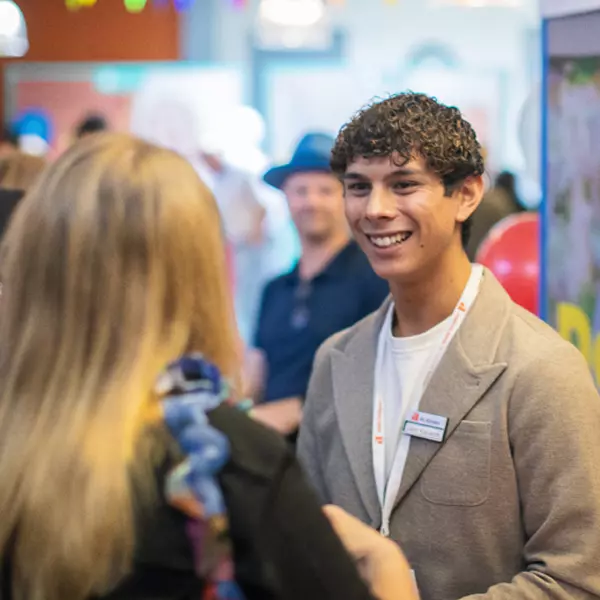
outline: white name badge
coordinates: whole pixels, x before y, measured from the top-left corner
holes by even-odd
[[[429,440],[440,443],[444,440],[448,423],[448,419],[437,415],[416,411],[410,417],[405,420],[403,427],[403,433],[410,436]]]

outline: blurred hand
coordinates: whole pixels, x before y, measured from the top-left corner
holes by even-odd
[[[398,546],[338,507],[331,505],[324,507],[324,511],[348,552],[356,560],[359,571],[364,579],[370,586],[373,594],[381,600],[418,600],[418,594],[409,565]]]

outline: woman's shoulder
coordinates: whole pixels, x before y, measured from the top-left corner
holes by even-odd
[[[315,495],[303,476],[292,448],[282,437],[253,420],[236,408],[224,403],[206,413],[210,425],[226,437],[229,448],[228,460],[216,476],[227,508],[230,536],[233,548],[236,580],[243,590],[246,600],[303,600],[308,597],[327,597],[332,599],[357,600],[371,598],[339,541],[321,511]],[[192,549],[186,530],[186,517],[168,505],[163,490],[166,476],[185,456],[177,442],[166,428],[158,427],[145,435],[146,456],[151,456],[156,479],[159,501],[150,512],[143,511],[138,514],[138,550],[132,579],[125,583],[111,599],[132,598],[146,598],[147,586],[159,582],[167,588],[161,598],[188,598],[187,591],[180,596],[173,594],[179,584],[184,586],[179,589],[198,590],[203,583],[195,577]],[[172,581],[175,588],[166,585]]]
[[[232,406],[226,404],[222,404],[207,414],[210,424],[226,436],[228,440],[230,448],[228,465],[223,470],[234,469],[244,471],[251,475],[270,481],[294,456],[291,446],[278,434],[253,420],[245,413]]]
[[[248,599],[304,600],[311,597],[350,600],[363,600],[372,598],[359,577],[353,563],[322,512],[317,497],[303,475],[291,445],[277,433],[252,420],[245,414],[230,406],[223,405],[207,414],[211,425],[225,434],[230,443],[230,458],[219,476],[230,519],[230,531],[235,550],[236,574]]]

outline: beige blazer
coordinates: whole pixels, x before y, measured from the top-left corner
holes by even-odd
[[[486,270],[478,297],[435,372],[420,404],[421,411],[447,417],[450,422],[444,443],[413,438],[391,521],[391,537],[400,543],[412,565],[423,600],[555,600],[600,598],[600,400],[587,366],[579,351],[540,320],[513,303],[492,274]],[[380,528],[381,518],[374,477],[371,444],[374,369],[378,334],[390,300],[376,313],[327,341],[317,353],[299,438],[299,456],[323,502],[337,504],[375,528]]]

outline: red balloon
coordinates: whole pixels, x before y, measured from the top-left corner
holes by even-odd
[[[539,283],[540,261],[539,238],[539,219],[537,213],[521,213],[507,217],[494,226],[482,243],[477,253],[476,261],[491,270],[501,283],[513,301],[537,315],[539,308]]]

